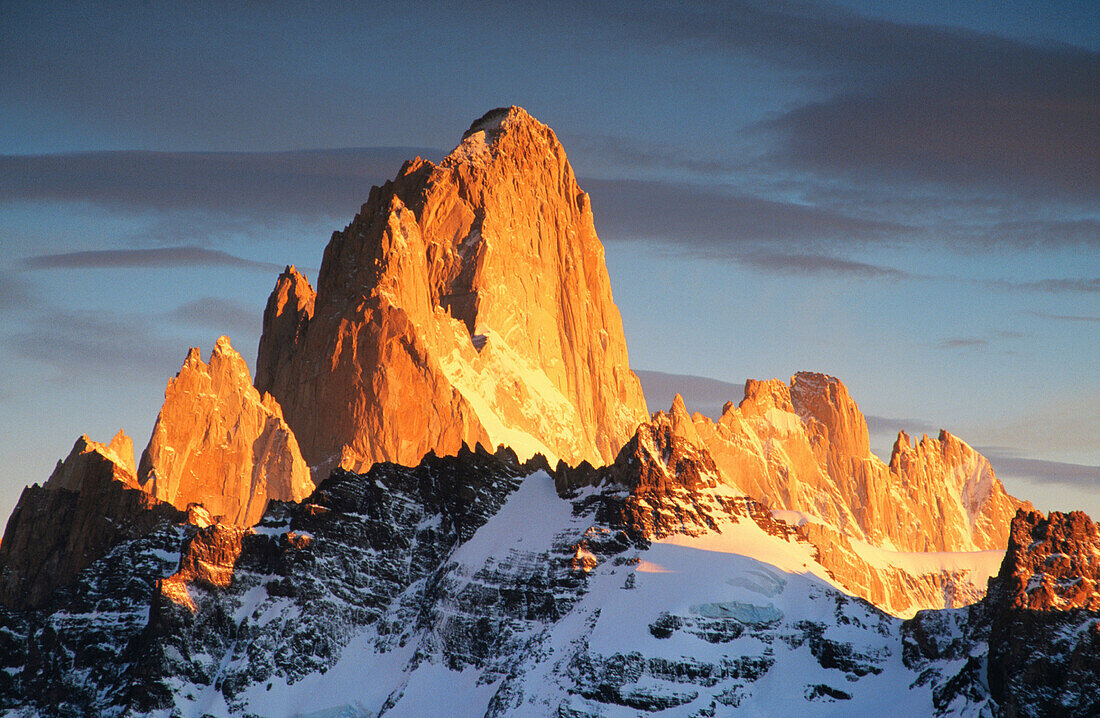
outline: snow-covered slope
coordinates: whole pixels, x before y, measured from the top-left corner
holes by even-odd
[[[337,471],[303,504],[274,503],[255,528],[164,524],[146,537],[120,544],[38,612],[0,611],[0,709],[12,715],[197,716],[587,716],[858,715],[976,715],[1011,698],[1027,702],[1035,689],[993,697],[981,676],[983,656],[1003,654],[989,636],[1013,635],[967,615],[1001,616],[988,600],[967,611],[925,612],[908,624],[845,592],[816,558],[817,549],[766,507],[730,491],[659,435],[637,437],[610,467],[577,471],[516,462],[514,455],[464,451],[455,457],[428,456],[417,468],[378,464],[366,475]],[[1096,660],[1099,648],[1088,644],[1072,660]],[[1087,635],[1095,615],[1086,612],[1074,620]],[[1074,555],[1091,556],[1096,542],[1084,540]],[[696,486],[694,503],[683,503],[685,486]]]

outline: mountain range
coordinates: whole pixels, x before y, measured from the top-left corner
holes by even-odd
[[[264,312],[255,378],[227,336],[217,339],[207,361],[192,347],[174,378],[140,461],[122,431],[105,445],[83,436],[43,485],[26,487],[0,541],[0,711],[14,716],[559,716],[891,715],[1026,716],[1100,715],[1100,530],[1083,512],[1043,514],[1005,490],[987,459],[951,432],[914,440],[901,431],[887,461],[870,452],[867,421],[840,379],[815,372],[747,382],[716,419],[690,412],[680,396],[652,415],[633,370],[590,205],[554,132],[518,107],[487,112],[438,165],[415,157],[371,195],[325,249],[315,288],[293,265],[278,276]]]

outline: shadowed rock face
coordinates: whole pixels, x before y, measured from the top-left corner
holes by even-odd
[[[315,488],[294,436],[283,420],[280,406],[269,394],[262,397],[252,385],[247,366],[225,336],[219,339],[207,363],[202,362],[197,348],[190,351],[179,373],[168,384],[163,405],[148,446],[143,454],[139,471],[144,489],[156,498],[185,510],[190,503],[199,503],[222,522],[246,526],[257,522],[270,500],[299,501]]]
[[[132,441],[120,431],[108,446],[81,436],[66,459],[59,464],[45,485],[25,488],[8,522],[0,548],[0,604],[17,609],[33,608],[43,603],[55,589],[75,579],[79,573],[117,543],[144,535],[163,522],[177,522],[183,519],[182,513],[140,490],[135,477]]]
[[[988,594],[981,602],[957,611],[921,613],[903,626],[906,665],[921,672],[921,683],[931,683],[938,715],[978,714],[977,710],[990,701],[995,715],[1048,717],[1100,715],[1100,547],[1100,529],[1082,512],[1042,514],[1036,511],[1019,510],[1012,522],[1008,547],[998,575],[990,580]]]
[[[413,465],[428,451],[453,455],[464,444],[508,445],[524,457],[538,453],[572,462],[608,463],[647,415],[640,385],[629,367],[620,316],[613,302],[602,247],[595,233],[588,196],[578,186],[564,151],[553,132],[518,107],[492,111],[472,125],[457,148],[438,165],[418,159],[405,164],[394,181],[375,189],[347,229],[334,234],[324,254],[312,315],[303,280],[284,272],[269,301],[258,359],[257,386],[277,397],[310,465],[362,470],[378,460]]]
[[[1004,609],[1066,610],[1081,609],[1100,611],[1100,529],[1085,513],[1078,511],[1068,513],[1052,512],[1045,518],[1041,512],[1020,510],[1012,521],[1010,542],[999,575],[991,587],[991,597]]]

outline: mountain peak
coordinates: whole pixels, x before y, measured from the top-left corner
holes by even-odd
[[[513,105],[508,107],[499,107],[488,111],[481,117],[474,121],[462,136],[463,140],[472,135],[479,132],[493,133],[502,131],[509,125],[520,123],[529,123],[541,127],[545,127],[521,107]]]
[[[289,280],[280,279],[269,301],[257,365],[257,387],[277,397],[310,465],[364,470],[378,460],[414,465],[429,451],[451,455],[463,444],[509,445],[525,458],[539,452],[553,461],[608,463],[648,414],[638,381],[629,367],[621,319],[613,302],[602,247],[595,230],[587,195],[578,187],[564,150],[552,131],[518,107],[494,109],[473,123],[455,149],[438,165],[418,159],[405,164],[394,180],[374,189],[349,227],[333,235],[322,262],[314,308],[289,311]]]
[[[207,364],[200,361],[197,347],[191,350],[184,365],[165,390],[165,401],[138,469],[143,488],[158,499],[185,511],[190,503],[200,503],[226,523],[250,525],[260,518],[269,499],[300,501],[315,488],[292,432],[283,420],[281,408],[271,396],[262,397],[252,384],[246,364],[225,335],[219,338]]]
[[[848,470],[846,465],[854,460],[858,461],[870,457],[869,432],[865,418],[843,383],[837,378],[824,374],[809,372],[799,372],[791,378],[790,391],[792,404],[796,412],[810,424],[812,434],[822,433],[821,438],[812,435],[810,439],[827,445],[826,458],[830,473],[836,475]]]

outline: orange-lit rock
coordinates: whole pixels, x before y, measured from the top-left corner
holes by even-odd
[[[620,316],[613,302],[602,247],[595,233],[588,196],[579,187],[555,133],[516,107],[489,112],[468,130],[459,146],[438,165],[418,159],[405,164],[394,181],[374,189],[351,225],[333,236],[324,254],[312,316],[308,316],[301,279],[283,273],[269,303],[257,369],[258,385],[277,397],[310,465],[326,467],[337,464],[359,471],[383,459],[413,465],[429,450],[454,454],[463,444],[510,445],[522,458],[541,452],[553,461],[608,463],[648,414],[638,381],[629,367]]]
[[[245,536],[251,533],[251,529],[221,524],[216,524],[200,528],[182,548],[179,568],[176,573],[158,582],[158,588],[165,598],[194,612],[197,607],[189,587],[195,585],[205,589],[227,588],[232,581],[236,562],[242,551],[242,542]]]
[[[301,456],[295,437],[284,421],[280,407],[270,395],[261,396],[252,385],[247,366],[226,337],[220,337],[206,364],[195,347],[190,351],[179,373],[170,382],[149,445],[143,453],[139,473],[146,492],[183,510],[191,503],[200,503],[221,522],[242,525],[253,525],[262,515],[269,499],[299,501],[315,489],[308,468]]]
[[[1051,512],[1046,518],[1038,511],[1020,510],[1012,522],[1009,544],[1000,573],[991,588],[994,600],[1002,607],[1008,609],[1028,609],[1037,611],[1083,609],[1095,612],[1100,611],[1100,526],[1083,512]]]
[[[263,318],[263,330],[258,350],[257,369],[255,385],[260,394],[271,392],[276,368],[287,363],[304,337],[309,321],[313,316],[316,293],[304,276],[292,264],[280,275],[267,303]]]
[[[179,522],[185,520],[184,514],[150,496],[139,488],[134,472],[133,444],[121,430],[108,445],[91,441],[86,435],[79,438],[65,461],[60,461],[46,484],[25,488],[8,522],[0,547],[0,604],[19,609],[41,605],[54,589],[67,583],[119,541],[143,535],[163,521]]]
[[[1008,495],[985,458],[960,439],[942,431],[938,439],[924,438],[914,447],[902,433],[887,465],[869,451],[867,422],[839,379],[819,374],[798,373],[788,385],[778,380],[746,382],[745,397],[737,408],[729,404],[717,423],[696,413],[694,420],[696,433],[713,458],[724,481],[776,509],[801,512],[850,536],[878,546],[905,551],[973,551],[1005,548],[1010,522],[1017,508],[1029,505]]]

